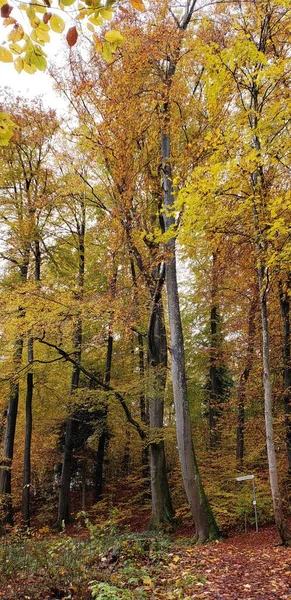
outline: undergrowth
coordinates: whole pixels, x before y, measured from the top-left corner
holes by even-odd
[[[94,525],[83,515],[87,531],[86,538],[82,529],[82,535],[68,536],[64,532],[48,539],[32,532],[30,536],[25,535],[20,530],[10,534],[0,544],[0,579],[7,592],[5,599],[21,600],[27,598],[39,599],[48,598],[60,598],[84,600],[91,598],[99,600],[142,600],[148,596],[152,580],[160,575],[171,547],[169,539],[159,534],[119,532],[114,519],[110,519],[101,525]],[[19,586],[15,592],[15,581]]]

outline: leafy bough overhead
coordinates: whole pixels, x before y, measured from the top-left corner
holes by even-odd
[[[0,44],[0,61],[14,63],[14,67],[19,73],[23,70],[30,74],[38,70],[45,71],[47,64],[44,48],[51,40],[51,33],[64,34],[70,48],[76,44],[78,37],[78,31],[82,21],[91,34],[93,43],[98,51],[102,52],[105,57],[119,45],[123,42],[123,37],[118,31],[112,30],[106,33],[102,42],[96,34],[96,29],[111,20],[116,4],[115,0],[86,0],[79,2],[75,0],[40,0],[36,2],[21,3],[17,1],[10,4],[5,0],[0,0],[1,15],[4,27],[8,28],[8,33],[5,40]],[[140,12],[145,8],[142,0],[130,0],[131,5]],[[72,21],[74,26],[67,27]]]
[[[112,54],[118,46],[122,45],[124,38],[120,32],[114,29],[107,31],[102,40],[96,33],[96,29],[112,19],[117,3],[113,0],[86,0],[82,1],[72,0],[42,0],[23,3],[18,0],[14,0],[11,4],[5,0],[0,0],[2,23],[8,32],[0,42],[0,62],[13,63],[14,67],[18,73],[24,71],[30,74],[40,71],[45,71],[47,67],[47,59],[44,47],[51,42],[51,33],[63,34],[69,47],[73,47],[78,39],[78,32],[83,25],[91,35],[93,44],[96,51],[101,53],[106,60],[111,60]],[[0,146],[7,145],[12,137],[16,126],[6,113],[0,112]],[[129,0],[132,7],[139,11],[145,11],[143,0]]]

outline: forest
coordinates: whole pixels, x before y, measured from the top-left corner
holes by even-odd
[[[279,542],[281,554],[264,550],[279,577],[272,589],[255,593],[257,582],[243,584],[249,599],[290,598],[282,585],[281,568],[289,575],[291,464],[291,349],[290,344],[291,248],[291,135],[291,0],[261,0],[214,2],[156,0],[113,3],[87,0],[67,32],[62,54],[48,67],[57,93],[67,102],[67,113],[47,108],[44,96],[28,101],[7,88],[1,88],[0,139],[0,349],[1,364],[0,391],[0,551],[5,598],[141,599],[146,598],[241,598],[242,590],[209,587],[202,564],[223,559],[214,557],[224,543],[224,554],[232,556],[232,535],[258,545]],[[20,5],[30,22],[31,35],[10,15],[12,6],[1,2],[1,17],[10,32],[0,50],[0,59],[30,73],[46,68],[45,46],[49,41],[49,30],[63,34],[69,2],[59,2],[64,22],[58,12],[49,13],[50,1],[42,0],[37,4]],[[10,582],[23,572],[28,584],[17,591]],[[172,565],[171,576],[155,572],[158,564]],[[35,574],[44,580],[43,589],[36,592]]]

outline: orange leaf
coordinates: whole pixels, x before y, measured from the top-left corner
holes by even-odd
[[[70,47],[74,46],[76,44],[78,37],[78,33],[75,25],[68,30],[66,37],[67,42]]]

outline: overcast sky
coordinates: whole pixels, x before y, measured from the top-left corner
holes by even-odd
[[[47,106],[54,108],[60,111],[64,108],[66,102],[57,95],[53,88],[53,81],[47,72],[42,72],[38,71],[33,74],[29,74],[23,71],[19,74],[15,69],[12,63],[6,63],[0,62],[0,87],[10,86],[15,93],[27,98],[31,99],[38,95],[42,95]],[[44,48],[47,54],[48,62],[53,61],[57,63],[58,54],[62,55],[64,42],[61,36],[52,34],[50,43]],[[3,29],[0,28],[0,43],[3,39]]]

